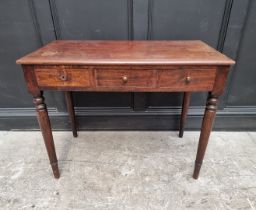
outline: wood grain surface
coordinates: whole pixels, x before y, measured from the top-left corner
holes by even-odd
[[[75,65],[84,64],[146,64],[144,65],[157,64],[164,65],[168,64],[177,65],[193,64],[222,65],[229,65],[234,64],[234,61],[214,49],[208,45],[201,41],[83,41],[63,40],[53,41],[53,42],[22,58],[16,61],[20,64],[77,64]]]

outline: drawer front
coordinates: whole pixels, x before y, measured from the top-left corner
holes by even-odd
[[[214,83],[216,75],[216,69],[202,69],[198,70],[175,69],[171,70],[160,70],[158,74],[158,88],[162,89],[166,89],[184,91],[192,91],[199,90],[201,91],[212,90]]]
[[[79,69],[71,68],[73,69],[57,68],[37,68],[39,69],[35,69],[35,74],[37,81],[38,85],[41,87],[91,87],[93,83],[93,75],[91,70],[89,69]]]
[[[102,69],[98,69],[97,71],[96,69],[96,81],[97,87],[122,87],[126,87],[131,88],[129,87],[151,88],[155,86],[156,82],[156,72],[153,70],[118,70],[120,69],[113,70],[105,69],[107,70]]]

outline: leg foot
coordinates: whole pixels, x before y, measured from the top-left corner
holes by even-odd
[[[54,162],[56,163],[51,163],[52,170],[55,178],[58,179],[60,178],[60,175],[58,167],[58,162]]]
[[[194,171],[193,176],[194,179],[198,179],[201,167],[202,163],[195,163]]]

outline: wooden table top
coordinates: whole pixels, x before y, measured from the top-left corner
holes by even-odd
[[[52,42],[30,54],[29,54],[16,61],[18,64],[37,65],[92,65],[107,65],[111,64],[118,65],[126,64],[158,65],[231,65],[235,63],[233,60],[222,54],[202,41],[86,41],[64,40],[58,40]]]

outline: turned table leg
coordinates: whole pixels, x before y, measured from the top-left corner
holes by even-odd
[[[193,177],[195,179],[197,179],[199,175],[200,169],[202,164],[209,138],[212,128],[216,112],[218,100],[219,99],[211,94],[209,94],[206,106],[203,120],[201,130],[198,147],[197,153],[194,170]]]
[[[47,110],[46,104],[44,103],[44,99],[42,93],[34,97],[33,101],[34,103],[36,108],[38,121],[43,137],[45,145],[53,172],[55,178],[59,178],[60,176],[58,167],[58,163],[56,155],[54,143],[51,128],[51,126]]]
[[[190,102],[191,96],[191,92],[184,92],[183,101],[182,107],[182,111],[180,121],[179,133],[179,137],[181,138],[183,137],[184,129],[186,121],[188,110]]]
[[[67,106],[68,114],[69,112],[69,117],[71,124],[73,135],[75,137],[79,136],[77,134],[76,120],[75,117],[75,113],[73,103],[72,93],[70,91],[66,91],[65,93],[65,97]]]

